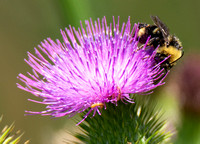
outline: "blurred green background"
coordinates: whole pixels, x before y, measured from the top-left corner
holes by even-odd
[[[200,1],[196,0],[161,0],[142,1],[136,0],[55,0],[37,0],[33,1],[21,0],[0,0],[0,74],[0,115],[4,114],[4,119],[0,127],[6,124],[10,124],[15,120],[16,128],[25,131],[24,139],[30,139],[32,144],[61,144],[67,137],[67,131],[73,129],[74,124],[73,121],[65,118],[53,119],[49,117],[43,117],[39,115],[31,116],[24,116],[24,110],[43,110],[44,106],[27,101],[28,98],[34,98],[34,96],[17,88],[16,83],[20,81],[16,78],[19,73],[25,74],[27,71],[31,71],[30,67],[24,62],[24,58],[27,58],[27,50],[34,54],[34,49],[40,42],[48,37],[55,39],[61,39],[60,30],[71,25],[79,28],[80,19],[83,21],[92,17],[93,21],[106,15],[108,22],[111,22],[112,16],[120,16],[120,22],[126,21],[129,15],[133,23],[141,22],[152,23],[149,15],[158,15],[170,29],[171,33],[177,35],[183,43],[185,54],[183,58],[179,61],[177,66],[173,68],[166,80],[168,82],[156,91],[154,95],[156,95],[165,112],[165,116],[169,121],[173,130],[175,125],[179,128],[178,138],[175,143],[187,143],[186,139],[195,144],[200,143],[200,124],[199,113],[188,115],[191,111],[184,111],[180,100],[181,98],[178,83],[176,79],[181,72],[181,67],[184,67],[184,61],[191,61],[186,56],[193,53],[198,54],[200,48],[199,44],[200,40]],[[194,63],[196,67],[200,67],[200,63]],[[181,80],[187,82],[187,75],[185,80],[181,78]]]

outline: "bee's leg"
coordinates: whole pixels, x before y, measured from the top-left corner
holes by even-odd
[[[141,49],[146,45],[147,46],[151,46],[155,40],[155,38],[153,38],[149,40],[147,44],[142,44],[137,50],[137,51]]]
[[[137,51],[143,48],[145,44],[142,44],[137,50]]]
[[[158,43],[159,39],[159,37],[154,37],[152,38],[148,41],[147,46],[150,46],[154,44],[155,42]]]

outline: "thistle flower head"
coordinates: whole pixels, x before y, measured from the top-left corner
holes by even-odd
[[[183,62],[183,64],[178,70],[177,75],[174,76],[173,82],[178,86],[177,93],[179,94],[180,104],[182,108],[182,110],[186,113],[192,114],[196,116],[199,115],[200,117],[200,104],[199,106],[200,100],[200,74],[199,76],[200,71],[200,67],[196,65],[196,64],[200,63],[200,55],[192,53],[188,55]]]
[[[105,16],[102,20],[99,19],[94,22],[85,20],[86,28],[84,28],[81,22],[81,28],[76,29],[70,26],[61,32],[64,42],[57,40],[55,42],[49,38],[40,44],[38,47],[48,58],[43,57],[40,51],[35,48],[36,56],[28,52],[28,60],[24,60],[33,68],[33,74],[28,72],[28,76],[21,74],[17,77],[26,84],[24,86],[17,84],[19,88],[29,92],[43,100],[39,101],[28,99],[31,101],[47,105],[45,111],[39,112],[26,111],[29,113],[45,115],[51,115],[54,117],[59,117],[67,115],[70,117],[82,112],[89,108],[90,109],[85,118],[93,111],[100,114],[99,107],[105,107],[106,102],[116,103],[120,100],[130,102],[134,102],[128,94],[142,94],[150,92],[155,88],[163,84],[163,79],[159,79],[163,74],[159,64],[155,64],[154,58],[156,50],[147,50],[146,46],[140,49],[138,47],[138,42],[134,36],[137,31],[137,24],[131,26],[130,18],[129,17],[127,23],[123,23],[121,27],[119,25],[119,17],[116,23],[113,16],[113,22],[108,25]],[[155,83],[158,79],[160,80]]]

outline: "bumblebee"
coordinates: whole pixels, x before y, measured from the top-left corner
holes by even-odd
[[[148,38],[150,37],[150,39],[147,44],[147,46],[151,46],[155,49],[157,48],[155,59],[156,62],[158,63],[162,61],[161,66],[163,68],[167,71],[171,69],[176,63],[176,61],[180,59],[183,55],[184,54],[182,45],[180,41],[176,36],[172,35],[169,33],[169,29],[167,27],[158,17],[159,16],[151,16],[151,18],[154,23],[154,25],[147,24],[143,23],[139,23],[138,25],[138,29],[137,38],[141,44],[145,44]]]

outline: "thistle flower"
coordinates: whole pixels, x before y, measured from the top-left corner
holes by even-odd
[[[189,54],[183,62],[182,68],[181,66],[179,69],[179,71],[174,79],[175,82],[174,83],[178,84],[178,91],[180,102],[180,104],[184,112],[191,114],[191,115],[194,114],[195,116],[198,115],[200,116],[200,104],[199,106],[200,100],[200,74],[199,76],[200,71],[200,67],[196,66],[196,64],[200,62],[199,54]]]
[[[130,18],[129,16],[127,23],[123,23],[121,29],[119,25],[119,17],[116,24],[113,16],[113,24],[108,25],[105,17],[101,20],[99,19],[93,23],[91,19],[89,21],[85,21],[86,30],[81,23],[81,27],[77,30],[73,27],[65,28],[66,32],[61,29],[61,33],[64,41],[62,43],[58,40],[54,41],[49,38],[43,42],[38,47],[48,58],[43,57],[39,50],[35,48],[36,56],[28,52],[29,59],[25,61],[33,68],[33,74],[28,72],[29,77],[22,74],[19,74],[18,78],[26,84],[24,86],[17,84],[19,88],[31,93],[37,97],[41,98],[43,101],[39,101],[28,99],[31,101],[47,105],[45,110],[41,112],[25,111],[32,114],[51,115],[54,117],[61,117],[66,115],[70,117],[82,112],[89,108],[89,111],[81,122],[93,111],[94,112],[93,117],[97,111],[100,114],[99,108],[106,107],[105,103],[116,103],[120,100],[134,103],[129,94],[144,94],[150,92],[158,86],[164,84],[163,80],[165,76],[162,79],[163,71],[160,67],[160,64],[155,63],[154,58],[156,50],[147,49],[146,45],[142,48],[138,48],[138,42],[134,33],[137,32],[137,24],[131,27]],[[155,83],[158,79],[159,81]]]

